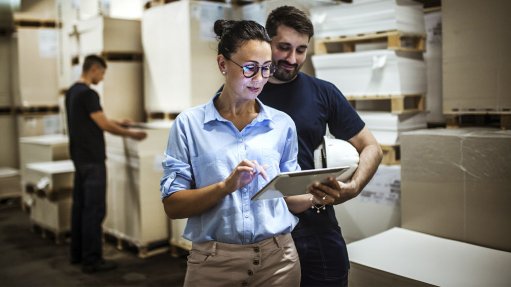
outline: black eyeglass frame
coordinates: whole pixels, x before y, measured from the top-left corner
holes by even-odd
[[[261,69],[261,75],[263,78],[268,78],[272,76],[275,71],[275,67],[271,62],[268,66],[270,67],[269,75],[266,77],[263,74],[263,67],[266,67],[266,65],[261,65],[253,63],[245,65],[241,65],[232,60],[232,59],[225,57],[228,60],[235,64],[241,68],[242,68],[244,78],[252,78],[258,74]],[[244,66],[250,66],[248,65],[252,65],[256,67],[257,68],[253,73],[252,75],[247,76],[247,74],[245,73],[252,72],[247,68]]]

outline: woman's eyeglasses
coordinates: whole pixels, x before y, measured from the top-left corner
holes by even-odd
[[[255,76],[259,71],[260,68],[261,70],[261,76],[264,78],[268,78],[273,75],[273,74],[275,70],[274,66],[270,63],[269,64],[265,64],[261,66],[257,64],[253,64],[253,63],[249,64],[241,65],[228,58],[225,58],[228,60],[232,62],[241,68],[242,68],[244,77],[247,78],[251,78]]]

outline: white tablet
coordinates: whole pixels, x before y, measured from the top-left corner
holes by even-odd
[[[349,167],[337,167],[333,168],[327,168],[281,173],[268,182],[265,186],[250,198],[253,200],[269,199],[287,196],[298,195],[305,194],[308,186],[315,181],[323,181],[330,177],[336,178],[349,170]]]

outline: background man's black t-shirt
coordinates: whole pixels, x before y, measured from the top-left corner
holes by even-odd
[[[106,156],[104,135],[103,130],[91,119],[90,114],[98,111],[102,111],[99,95],[92,89],[84,83],[75,83],[66,94],[65,102],[67,117],[68,130],[70,142],[70,155],[74,163],[100,163],[105,161]]]

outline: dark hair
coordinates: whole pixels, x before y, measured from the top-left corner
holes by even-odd
[[[239,47],[249,40],[257,40],[270,43],[271,40],[263,26],[254,21],[248,20],[242,20],[238,21],[230,20],[217,20],[214,24],[214,31],[219,41],[218,46],[218,54],[222,54],[225,58],[230,58],[231,54],[235,53]]]
[[[82,72],[86,72],[90,70],[94,65],[98,65],[105,69],[107,68],[107,66],[106,62],[102,57],[95,55],[88,55],[87,57],[86,55],[82,68]]]
[[[305,34],[309,36],[309,40],[314,34],[314,28],[312,23],[306,14],[302,11],[292,6],[282,6],[273,10],[269,15],[266,22],[266,28],[269,36],[273,38],[277,34],[277,30],[279,26],[283,25],[291,28],[295,30],[301,34]]]

